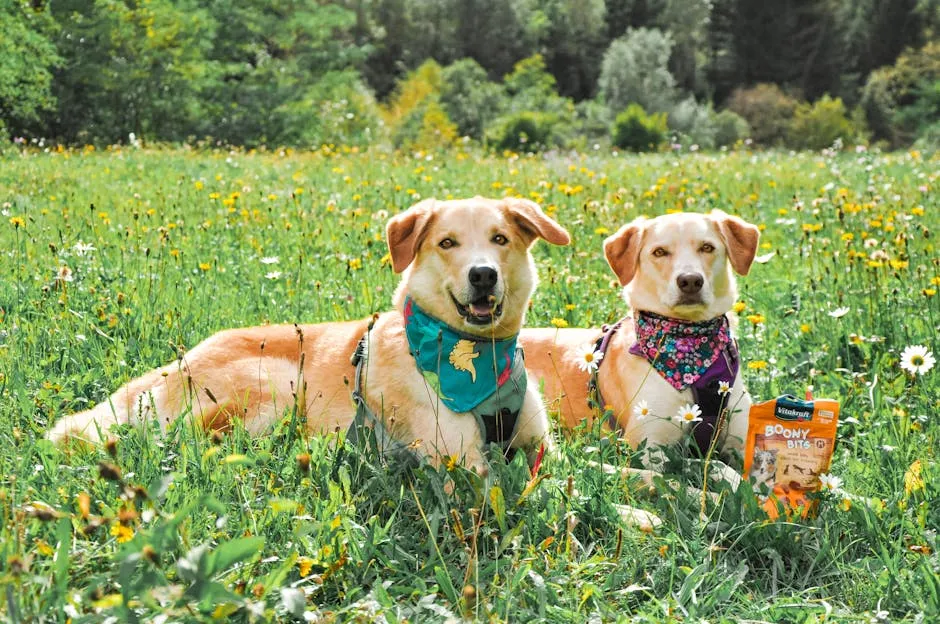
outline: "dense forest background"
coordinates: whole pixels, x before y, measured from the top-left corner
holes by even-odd
[[[259,146],[341,144],[434,147],[472,139],[498,148],[530,150],[559,146],[578,147],[605,141],[630,149],[651,149],[668,142],[713,148],[747,139],[759,144],[818,149],[835,142],[880,142],[890,148],[940,142],[940,44],[935,37],[940,20],[940,0],[445,0],[29,0],[0,0],[0,135],[19,142],[44,139],[73,145],[152,141]]]

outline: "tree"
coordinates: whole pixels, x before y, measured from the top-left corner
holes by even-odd
[[[54,25],[47,11],[42,8],[34,9],[30,5],[14,0],[0,0],[0,136],[7,129],[18,134],[27,126],[37,123],[43,113],[53,108],[55,102],[52,92],[53,69],[61,60],[48,36]]]
[[[657,29],[640,28],[631,31],[625,36],[614,41],[604,54],[599,82],[601,96],[613,114],[617,114],[632,103],[639,103],[644,110],[653,113],[668,112],[676,102],[677,94],[675,80],[667,68],[673,44],[672,38]]]
[[[58,102],[58,110],[51,124],[54,135],[72,142],[104,141],[113,142],[125,140],[131,131],[140,137],[180,140],[192,129],[192,122],[202,116],[200,88],[213,68],[205,62],[205,54],[212,40],[215,24],[205,12],[187,1],[153,0],[145,4],[121,0],[61,0],[53,4],[53,13],[61,26],[56,42],[64,61],[55,73],[54,92]]]

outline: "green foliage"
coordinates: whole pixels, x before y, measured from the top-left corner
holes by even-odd
[[[690,97],[678,103],[668,115],[668,125],[669,129],[680,134],[683,144],[695,145],[703,149],[711,149],[715,146],[717,129],[715,123],[715,115],[710,105],[697,103],[694,98]]]
[[[665,113],[655,113],[649,116],[639,104],[631,104],[624,111],[617,115],[613,126],[612,137],[614,145],[624,149],[639,152],[654,151],[665,141],[668,129],[666,115]]]
[[[488,80],[485,70],[474,59],[462,59],[443,69],[440,101],[449,118],[456,124],[460,135],[481,139],[488,124],[495,120],[508,105],[502,86]]]
[[[562,142],[558,130],[559,121],[557,116],[548,113],[528,111],[523,111],[511,114],[501,119],[489,138],[489,142],[497,149],[519,152],[535,152],[558,145]]]
[[[388,105],[383,108],[383,116],[396,146],[430,148],[450,145],[458,135],[458,128],[448,117],[440,102],[443,83],[443,70],[435,61],[427,61],[410,74],[398,86]]]
[[[727,109],[741,116],[751,127],[751,138],[757,143],[768,146],[777,145],[785,141],[791,121],[796,111],[798,103],[796,99],[785,94],[776,84],[759,84],[751,88],[736,90],[727,101]]]
[[[797,108],[789,130],[788,144],[798,149],[818,150],[832,146],[838,139],[849,145],[861,137],[863,130],[855,127],[847,116],[845,106],[840,98],[833,99],[826,95],[811,105],[807,103],[801,103]]]
[[[656,29],[641,28],[629,31],[627,35],[614,41],[604,54],[599,81],[600,96],[612,112],[621,111],[632,103],[637,103],[645,110],[652,112],[667,112],[673,108],[677,98],[675,80],[668,70],[668,64],[673,44],[671,36]]]
[[[751,133],[750,126],[744,118],[730,110],[723,110],[715,115],[714,121],[715,127],[715,147],[731,146],[749,137]]]
[[[898,58],[894,66],[879,69],[869,76],[862,93],[861,106],[875,138],[887,141],[893,148],[909,144],[937,118],[935,84],[940,78],[940,42],[931,42],[920,49],[907,51]]]
[[[181,140],[194,130],[194,123],[206,114],[205,103],[200,97],[200,89],[215,69],[205,58],[215,32],[215,24],[209,13],[192,2],[177,2],[173,0],[153,0],[147,3],[129,3],[122,0],[96,0],[90,3],[79,0],[64,0],[52,4],[53,13],[61,26],[56,43],[64,61],[56,76],[54,87],[58,108],[52,134],[67,141],[80,143],[125,141],[131,132],[142,138],[158,137],[168,140]]]
[[[937,355],[936,243],[940,206],[930,183],[937,162],[917,153],[797,153],[737,151],[703,155],[497,155],[473,149],[439,155],[354,153],[350,150],[124,149],[104,151],[21,148],[0,167],[0,334],[0,562],[0,620],[26,622],[71,617],[73,622],[166,622],[435,621],[664,621],[666,608],[690,622],[870,622],[934,622],[940,612],[936,499],[939,368],[914,377],[898,366],[907,345],[925,344]],[[652,217],[677,208],[704,213],[717,206],[763,226],[759,261],[739,280],[741,373],[755,399],[815,386],[816,395],[839,398],[843,408],[831,473],[844,479],[843,491],[821,495],[818,517],[769,523],[747,487],[702,502],[673,484],[701,483],[703,467],[671,453],[668,478],[657,482],[655,497],[642,482],[591,467],[590,460],[627,468],[640,458],[635,449],[597,427],[561,434],[534,481],[520,455],[508,464],[495,455],[486,480],[461,469],[404,468],[331,434],[306,436],[292,425],[290,404],[263,435],[251,436],[239,422],[216,443],[184,417],[168,429],[120,427],[113,457],[103,448],[56,449],[40,438],[55,419],[104,399],[124,381],[171,361],[219,329],[257,324],[353,320],[390,309],[397,278],[385,261],[384,227],[388,217],[421,197],[504,193],[508,186],[538,201],[573,234],[568,249],[535,243],[532,253],[541,279],[526,322],[538,328],[559,317],[574,327],[599,327],[627,313],[620,288],[603,257],[602,239],[641,212]],[[664,524],[652,534],[623,523],[615,505],[625,503],[658,514]],[[99,462],[116,464],[124,482],[102,479]]]
[[[35,8],[20,0],[0,0],[0,140],[6,127],[15,133],[20,133],[28,125],[37,123],[43,113],[53,108],[54,100],[52,93],[52,71],[61,61],[49,37],[54,28],[47,9]]]

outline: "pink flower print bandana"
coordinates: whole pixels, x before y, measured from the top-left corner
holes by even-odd
[[[724,360],[723,354],[726,350],[736,364],[737,354],[730,332],[729,322],[725,315],[704,322],[693,322],[666,317],[640,310],[635,317],[636,343],[629,348],[630,353],[644,357],[668,383],[680,391],[699,382],[714,364]],[[730,371],[732,381],[736,371]],[[727,371],[727,366],[721,366],[723,370]]]

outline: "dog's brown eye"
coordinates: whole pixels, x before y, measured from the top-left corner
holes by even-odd
[[[652,255],[657,258],[662,257],[669,255],[669,252],[665,249],[661,247],[657,247],[652,253]]]
[[[715,251],[715,246],[710,243],[705,243],[701,246],[700,251],[706,253],[711,253]]]
[[[456,246],[456,242],[450,238],[445,238],[438,243],[438,246],[443,249],[449,249]]]
[[[507,245],[509,241],[507,237],[501,234],[497,234],[491,239],[493,243],[502,246]]]

